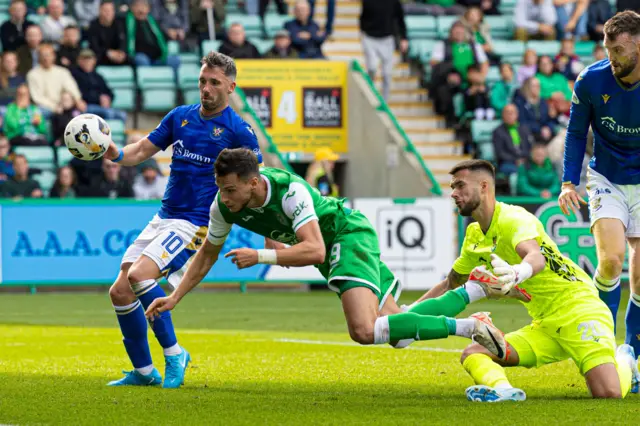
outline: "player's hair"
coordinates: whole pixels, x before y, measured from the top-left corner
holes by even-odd
[[[201,64],[211,68],[219,67],[222,70],[225,76],[233,81],[235,81],[237,75],[237,71],[236,66],[234,60],[230,57],[224,54],[215,51],[211,51],[201,59]]]
[[[459,172],[464,170],[477,171],[486,171],[495,181],[495,168],[491,162],[485,160],[479,159],[474,159],[470,160],[467,160],[460,162],[453,167],[449,172],[450,175],[453,175]]]
[[[624,33],[627,33],[632,36],[640,35],[640,14],[630,10],[627,10],[616,14],[605,23],[603,33],[614,42],[618,36]]]
[[[246,181],[251,177],[259,175],[259,165],[257,157],[251,150],[244,148],[227,149],[221,151],[216,160],[214,166],[216,177],[222,177],[237,173],[238,177]]]

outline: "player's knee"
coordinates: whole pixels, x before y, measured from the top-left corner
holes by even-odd
[[[607,278],[612,279],[620,275],[621,274],[624,260],[624,252],[621,257],[620,255],[613,253],[609,254],[605,254],[599,261],[598,268],[601,274]]]
[[[113,305],[120,306],[125,305],[131,303],[131,299],[135,299],[135,296],[129,286],[128,283],[118,280],[110,287],[109,292],[109,296],[113,304]]]
[[[349,333],[352,340],[360,344],[366,345],[374,343],[374,329],[373,325],[366,325],[362,324],[349,327]]]
[[[463,351],[461,355],[460,362],[462,365],[468,356],[478,353],[485,353],[487,352],[485,348],[478,344],[474,343],[469,345],[463,350]]]
[[[134,264],[129,270],[127,276],[128,280],[131,285],[142,282],[148,278],[142,269],[137,267]]]

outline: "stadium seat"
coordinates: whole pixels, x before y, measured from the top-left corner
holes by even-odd
[[[95,69],[105,80],[114,93],[113,107],[118,109],[129,110],[133,110],[135,105],[135,82],[133,69],[128,66],[100,66]]]
[[[501,16],[485,16],[484,21],[489,27],[491,36],[495,39],[511,39],[513,34],[513,20],[512,16]]]
[[[229,28],[232,24],[236,23],[240,23],[244,27],[246,36],[247,38],[256,37],[262,37],[262,23],[260,17],[256,15],[228,14],[227,14],[225,22],[225,28]]]
[[[142,106],[144,110],[161,112],[171,110],[176,104],[176,91],[173,68],[166,66],[139,66],[137,69],[137,83],[142,95]]]
[[[490,141],[488,142],[484,142],[476,144],[479,159],[488,160],[486,161],[495,162],[495,152],[493,143]]]
[[[265,17],[265,25],[267,33],[270,38],[274,37],[276,32],[284,28],[284,24],[289,21],[293,19],[293,17],[285,15],[271,14],[267,14]]]
[[[180,54],[180,43],[174,40],[171,40],[167,42],[167,53],[170,55],[176,55]]]
[[[272,48],[274,44],[273,40],[269,40],[255,39],[256,38],[249,40],[250,42],[254,44],[260,53],[262,56]]]
[[[111,130],[112,139],[116,144],[120,146],[124,146],[125,142],[125,123],[121,120],[106,120]]]
[[[511,17],[513,16],[516,2],[516,0],[502,0],[499,5],[499,9],[501,13],[505,16]]]
[[[455,22],[460,18],[456,16],[439,16],[437,19],[437,26],[438,38],[443,39],[448,39],[450,29],[454,22]]]
[[[210,52],[213,51],[218,51],[221,44],[221,40],[203,40],[201,44],[202,54],[204,56]]]
[[[415,39],[438,39],[436,18],[432,16],[424,16],[410,15],[405,17],[405,21],[407,29],[407,33],[410,40]]]
[[[33,147],[23,146],[14,147],[14,153],[24,155],[28,160],[30,167],[45,170],[52,170],[55,168],[54,155],[52,148],[48,146],[37,146]]]
[[[58,166],[61,167],[66,165],[74,158],[73,156],[65,146],[60,147],[56,148],[58,160]]]
[[[494,84],[499,81],[501,77],[500,74],[500,70],[498,66],[491,66],[488,71],[486,78],[486,83],[490,86]]]
[[[180,89],[189,89],[198,88],[198,78],[200,70],[200,66],[192,64],[182,64],[178,70],[178,85]]]
[[[495,53],[501,56],[504,61],[512,63],[521,63],[525,49],[525,45],[522,41],[508,40],[494,40],[492,45]]]
[[[596,44],[594,41],[577,41],[575,44],[575,54],[581,57],[585,57],[587,56],[592,57],[594,48],[595,48]]]
[[[545,55],[551,56],[553,58],[559,53],[560,49],[560,41],[529,41],[526,48],[535,50],[538,56]]]
[[[492,134],[495,129],[501,124],[501,120],[473,120],[471,126],[472,140],[477,144],[484,142],[490,142],[492,139]]]
[[[427,62],[431,58],[431,54],[436,43],[438,43],[438,40],[430,39],[411,39],[409,45],[410,43],[409,50],[411,56]]]
[[[27,19],[37,25],[40,25],[41,23],[47,15],[43,15],[32,13],[30,13]]]
[[[48,195],[56,179],[56,173],[51,170],[43,170],[42,172],[37,174],[33,175],[33,178],[39,183],[42,190],[45,196],[49,196]]]
[[[181,64],[195,64],[199,66],[200,64],[201,57],[199,54],[191,52],[184,52],[179,54]]]
[[[183,90],[183,95],[185,104],[199,104],[200,102],[200,96],[198,88],[194,89]]]

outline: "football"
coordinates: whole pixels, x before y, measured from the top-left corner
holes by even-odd
[[[72,155],[80,160],[89,161],[97,159],[102,157],[108,148],[111,141],[111,132],[109,127],[105,120],[98,116],[93,114],[81,114],[72,119],[66,126],[64,134],[64,140],[65,144]]]

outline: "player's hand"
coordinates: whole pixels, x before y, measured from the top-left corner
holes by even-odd
[[[501,290],[503,294],[507,294],[517,283],[517,272],[514,267],[493,253],[491,256],[491,265],[492,265],[494,274],[498,279],[501,285]]]
[[[578,194],[574,185],[570,183],[566,183],[562,185],[562,190],[559,196],[558,200],[559,206],[564,214],[568,216],[572,210],[577,217],[580,210],[580,204],[586,205],[588,203]]]
[[[170,296],[156,298],[152,303],[146,310],[145,315],[149,321],[153,321],[157,317],[163,312],[172,310],[176,305],[177,301],[174,297]]]
[[[256,250],[247,248],[242,248],[229,251],[225,256],[226,259],[230,257],[232,262],[240,269],[247,268],[258,264],[258,253]]]
[[[109,160],[113,160],[116,159],[119,155],[119,149],[116,144],[112,141],[107,149],[103,157]]]

